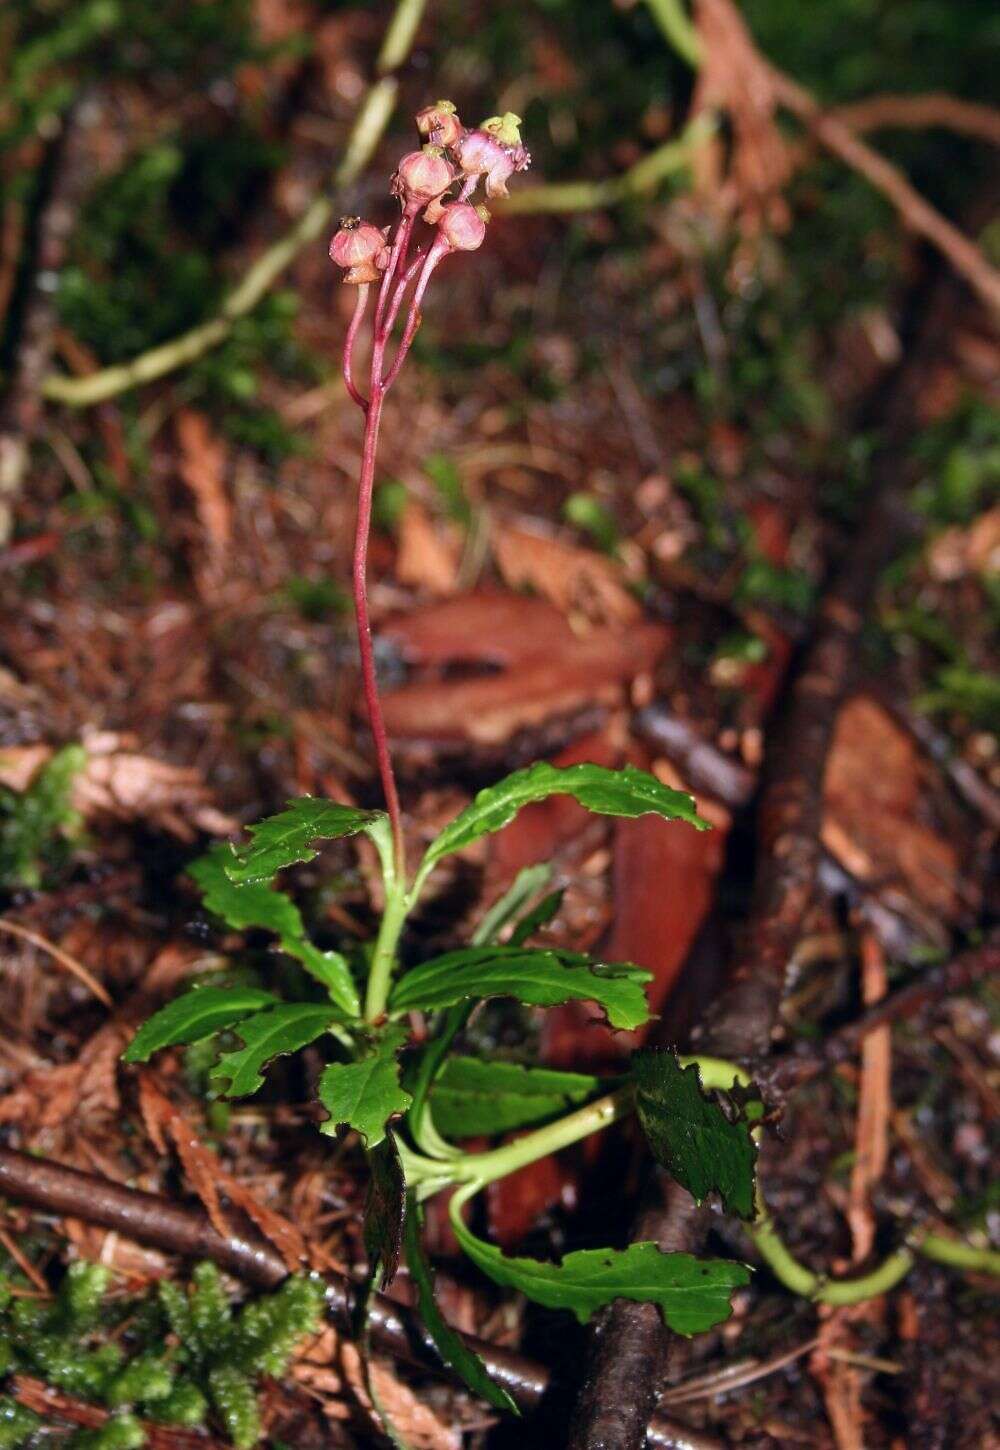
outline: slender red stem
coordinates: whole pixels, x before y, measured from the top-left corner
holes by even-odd
[[[365,423],[353,557],[353,593],[365,704],[392,833],[397,880],[405,884],[405,851],[401,811],[378,687],[367,593],[367,560],[372,511],[377,446],[384,396],[397,375],[418,327],[420,303],[434,268],[450,248],[439,240],[406,267],[406,257],[415,218],[404,214],[393,239],[376,306],[368,399],[364,399],[354,383],[352,373],[352,351],[367,303],[368,287],[363,284],[345,342],[344,377],[351,396],[365,411]],[[408,285],[418,267],[422,268],[413,297],[404,333],[389,374],[384,376],[385,350]],[[392,288],[401,269],[403,274]]]
[[[435,268],[452,249],[439,237],[429,249],[411,301],[406,323],[394,360],[388,373],[384,377],[383,390],[387,392],[396,379],[408,353],[420,323],[421,315],[420,309],[424,293]]]
[[[387,344],[391,335],[406,291],[411,281],[423,265],[426,255],[423,251],[418,251],[408,265],[397,283],[391,304],[383,322],[382,333]]]
[[[381,333],[384,314],[393,280],[399,267],[404,263],[415,221],[415,215],[404,214],[399,222],[396,234],[391,245],[389,261],[384,273],[375,314],[374,329],[376,334]]]
[[[378,686],[368,604],[366,571],[373,496],[376,454],[384,391],[375,371],[375,362],[381,368],[382,350],[376,343],[370,399],[367,406],[353,559],[353,594],[366,710],[373,739],[380,778],[391,825],[398,881],[405,882],[405,856],[400,803],[388,743]]]
[[[363,283],[357,287],[358,294],[355,309],[346,335],[343,359],[343,375],[348,392],[352,399],[363,411],[367,410],[367,401],[353,381],[353,349],[368,302],[370,290],[370,283]]]

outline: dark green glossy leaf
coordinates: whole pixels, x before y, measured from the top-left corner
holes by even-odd
[[[436,1010],[469,998],[509,996],[531,1005],[552,1006],[571,1000],[593,1001],[602,1006],[612,1027],[631,1030],[645,1023],[649,1016],[643,985],[651,979],[651,974],[630,964],[597,964],[585,955],[567,951],[498,946],[482,946],[453,951],[414,968],[397,983],[390,998],[390,1010],[398,1013],[411,1010]]]
[[[242,1047],[223,1054],[210,1074],[213,1084],[225,1097],[250,1096],[263,1085],[262,1069],[275,1057],[295,1052],[321,1036],[338,1017],[329,1004],[296,1003],[281,1005],[259,1013],[240,1024],[236,1030],[243,1042]]]
[[[561,906],[565,889],[559,888],[548,894],[518,920],[507,938],[506,944],[510,946],[521,946],[556,916]]]
[[[338,952],[320,950],[307,938],[299,909],[287,896],[261,881],[238,885],[229,876],[229,865],[233,860],[231,847],[221,843],[188,867],[188,873],[201,889],[205,906],[236,930],[261,929],[273,932],[278,936],[282,950],[299,960],[309,973],[323,984],[335,1004],[349,1017],[358,1017],[360,1007],[357,991],[346,959]]]
[[[349,836],[372,828],[387,818],[383,812],[362,810],[319,798],[306,796],[291,800],[284,811],[248,827],[253,843],[234,853],[226,872],[234,882],[240,884],[270,880],[278,871],[292,864],[313,859],[317,853],[315,841]]]
[[[283,938],[297,938],[304,934],[303,924],[297,907],[287,896],[262,882],[237,886],[230,877],[227,868],[233,859],[232,849],[226,842],[215,846],[188,867],[188,874],[200,888],[205,907],[235,930],[260,929],[268,930]]]
[[[468,1057],[453,1057],[448,1059],[431,1092],[430,1099],[435,1125],[448,1138],[494,1135],[541,1122],[578,1106],[599,1089],[600,1080],[591,1076]]]
[[[444,1362],[458,1374],[470,1390],[498,1409],[518,1414],[517,1406],[507,1391],[491,1378],[482,1360],[465,1343],[461,1337],[445,1320],[436,1302],[431,1268],[424,1254],[421,1239],[423,1220],[422,1210],[411,1194],[408,1201],[404,1225],[406,1259],[417,1294],[417,1303],[422,1323],[430,1335]]]
[[[746,1219],[753,1218],[755,1148],[747,1121],[740,1119],[731,1122],[718,1102],[705,1095],[696,1064],[682,1068],[672,1052],[643,1049],[632,1056],[632,1070],[636,1085],[636,1111],[654,1155],[667,1170],[700,1203],[712,1190],[719,1192],[726,1208]]]
[[[703,830],[709,825],[697,815],[693,797],[663,785],[657,778],[630,765],[620,771],[585,763],[562,768],[541,761],[479,792],[472,804],[450,823],[430,846],[420,867],[421,878],[444,857],[467,846],[485,834],[501,830],[526,804],[560,794],[570,795],[591,812],[631,818],[654,812],[667,820],[682,820]]]
[[[397,1054],[408,1036],[407,1028],[392,1024],[380,1036],[365,1055],[355,1062],[332,1064],[325,1069],[319,1082],[318,1097],[330,1116],[320,1129],[326,1133],[335,1133],[339,1126],[346,1124],[358,1132],[371,1150],[384,1139],[386,1122],[392,1115],[405,1111],[411,1101],[410,1094],[400,1086]]]
[[[371,1267],[370,1287],[388,1288],[397,1273],[400,1258],[406,1206],[404,1173],[392,1133],[388,1131],[367,1155],[370,1175],[364,1210],[363,1236],[366,1253]]]
[[[548,863],[538,863],[521,869],[508,889],[498,898],[484,915],[471,938],[472,945],[481,945],[499,940],[502,932],[505,928],[551,880],[552,868]]]
[[[685,1253],[664,1253],[654,1243],[633,1243],[625,1250],[584,1250],[566,1254],[561,1263],[509,1257],[471,1233],[461,1219],[462,1195],[455,1195],[450,1217],[461,1248],[486,1275],[502,1286],[517,1289],[548,1308],[572,1310],[583,1323],[600,1307],[618,1297],[657,1304],[669,1328],[685,1336],[704,1332],[730,1317],[732,1291],[749,1283],[750,1273],[745,1265],[732,1261],[696,1258]]]
[[[243,987],[203,987],[191,990],[176,998],[158,1011],[140,1027],[123,1054],[125,1062],[146,1062],[155,1051],[167,1046],[193,1043],[218,1031],[232,1026],[244,1018],[277,1002],[273,995],[258,989]]]

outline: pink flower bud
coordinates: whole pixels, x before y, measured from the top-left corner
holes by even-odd
[[[483,216],[484,209],[478,208],[466,203],[456,203],[444,208],[438,226],[439,232],[453,250],[474,250],[481,246],[485,238],[488,215]]]
[[[468,176],[484,176],[486,197],[490,198],[507,196],[506,180],[514,173],[526,170],[530,164],[530,155],[520,142],[512,143],[489,130],[479,129],[466,132],[453,148],[463,172]],[[512,128],[506,128],[502,134],[513,134]]]
[[[344,217],[330,244],[329,254],[332,261],[345,270],[344,283],[355,285],[378,280],[380,272],[387,264],[389,255],[385,234],[372,224],[355,217]]]
[[[451,147],[463,134],[464,130],[453,103],[447,100],[439,100],[433,105],[426,107],[417,113],[415,120],[419,134],[425,137],[431,144],[442,147]]]
[[[405,210],[410,208],[414,211],[437,198],[450,186],[455,176],[454,170],[439,148],[431,146],[412,152],[402,158],[391,184],[392,194],[399,198]]]

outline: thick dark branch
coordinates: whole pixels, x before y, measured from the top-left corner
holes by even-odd
[[[6,542],[12,531],[13,511],[26,474],[30,448],[39,428],[43,409],[42,384],[50,364],[57,318],[54,279],[62,267],[89,172],[86,162],[86,133],[94,112],[94,103],[86,99],[70,109],[63,121],[62,133],[56,142],[48,198],[39,215],[30,282],[14,351],[15,360],[0,407],[0,543]]]

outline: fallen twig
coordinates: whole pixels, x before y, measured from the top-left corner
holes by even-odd
[[[0,932],[5,932],[27,942],[45,952],[81,982],[105,1006],[111,1010],[114,1001],[103,985],[99,983],[82,963],[61,948],[38,933],[6,918],[0,918]]]
[[[877,95],[849,104],[836,107],[827,112],[855,132],[895,128],[916,129],[937,127],[977,138],[994,145],[1000,145],[1000,112],[991,106],[969,101],[943,93],[926,93],[911,95]]]

